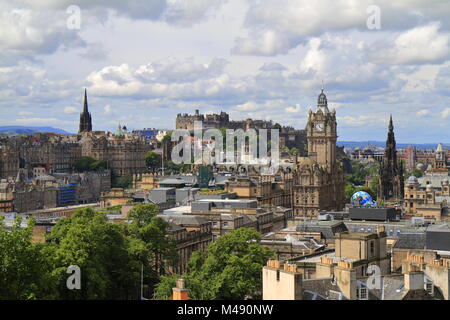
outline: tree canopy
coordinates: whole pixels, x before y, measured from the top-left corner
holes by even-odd
[[[177,258],[176,244],[169,236],[167,223],[156,216],[159,211],[157,205],[139,205],[130,211],[131,224],[110,223],[104,213],[88,208],[80,209],[74,212],[72,216],[60,219],[47,237],[46,243],[34,243],[32,239],[34,222],[30,219],[27,227],[21,227],[19,218],[12,228],[8,228],[0,222],[0,299],[139,299],[141,292],[141,270],[145,270],[143,279],[145,296],[150,298],[156,284],[167,269],[167,265],[175,262]],[[81,287],[73,290],[68,289],[67,282],[70,275],[68,271],[69,266],[79,266]]]
[[[146,152],[145,159],[147,167],[153,170],[157,170],[157,169],[161,168],[162,163],[161,154],[157,153],[153,151]]]
[[[260,234],[253,229],[245,228],[239,228],[228,233],[218,238],[214,243],[210,244],[206,252],[197,251],[193,253],[188,265],[188,272],[182,276],[178,275],[172,275],[168,277],[162,277],[161,281],[155,291],[155,297],[163,299],[171,295],[171,290],[175,286],[176,277],[182,277],[186,279],[186,286],[189,290],[190,294],[193,299],[242,299],[249,298],[258,299],[261,295],[261,271],[267,260],[274,255],[270,249],[260,245]]]
[[[79,158],[75,163],[75,169],[77,172],[96,171],[103,171],[108,168],[107,167],[107,162],[103,160],[95,160],[94,158],[87,156],[86,156]]]

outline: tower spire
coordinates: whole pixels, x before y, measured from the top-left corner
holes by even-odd
[[[83,112],[88,112],[88,108],[87,95],[87,90],[85,87],[84,100]]]
[[[88,110],[87,93],[87,89],[85,89],[84,97],[83,110],[81,114],[80,113],[79,133],[92,131],[92,119],[90,114]]]

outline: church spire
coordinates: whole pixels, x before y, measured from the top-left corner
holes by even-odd
[[[88,108],[87,95],[87,89],[85,89],[84,100],[83,112],[86,112],[84,113],[88,112]]]
[[[81,114],[80,113],[79,133],[92,131],[92,120],[91,115],[88,110],[87,94],[87,90],[85,89],[84,99],[83,110]]]

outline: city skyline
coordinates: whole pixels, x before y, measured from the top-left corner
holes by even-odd
[[[42,1],[37,4],[24,0],[2,2],[0,74],[0,108],[3,114],[0,125],[51,126],[75,133],[83,103],[83,91],[87,88],[94,129],[114,131],[119,122],[131,129],[149,127],[174,128],[174,120],[177,113],[191,113],[197,108],[201,113],[226,111],[234,119],[254,118],[274,121],[300,129],[305,128],[309,106],[315,109],[315,101],[323,80],[331,108],[337,108],[338,134],[340,141],[383,140],[389,117],[392,113],[398,141],[412,143],[447,142],[447,121],[450,114],[448,82],[450,75],[450,24],[445,18],[449,11],[445,1],[435,1],[434,6],[428,6],[426,2],[407,1],[395,6],[385,1],[340,2],[318,1],[313,4],[303,1],[262,1],[257,3],[230,1],[198,1],[187,4],[180,1],[154,1],[151,6],[118,2],[92,4],[86,1]],[[380,8],[380,28],[370,30],[367,26],[371,4]],[[69,29],[66,22],[73,14],[68,8],[73,4],[79,7],[81,20],[79,29]]]

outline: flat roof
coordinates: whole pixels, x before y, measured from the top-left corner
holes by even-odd
[[[238,203],[250,203],[257,202],[257,200],[249,199],[199,199],[195,201],[198,202],[221,202]]]
[[[172,208],[168,209],[165,209],[163,212],[163,214],[176,214],[191,213],[191,206],[179,206],[177,207]]]

